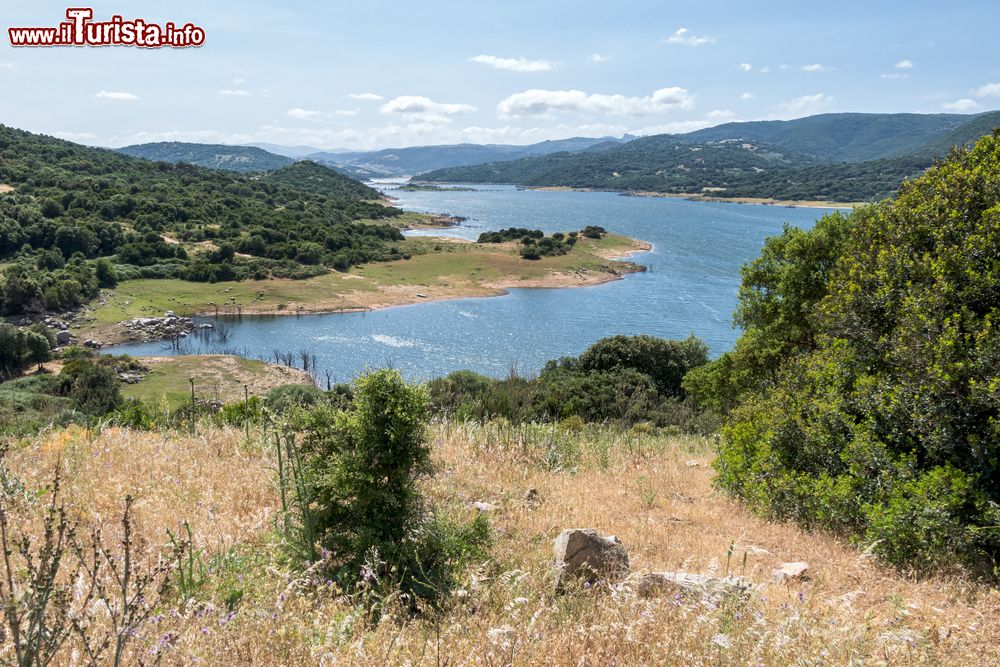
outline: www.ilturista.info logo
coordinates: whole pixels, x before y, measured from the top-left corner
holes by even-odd
[[[132,46],[148,48],[172,47],[179,48],[201,46],[205,41],[205,30],[191,23],[180,26],[171,21],[162,25],[139,19],[126,20],[115,14],[109,21],[93,22],[93,8],[68,8],[65,13],[67,20],[54,27],[34,27],[8,28],[10,43],[15,47],[88,46]]]

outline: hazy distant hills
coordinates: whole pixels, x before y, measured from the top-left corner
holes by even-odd
[[[389,149],[360,152],[320,152],[309,154],[307,158],[329,166],[367,170],[374,173],[389,176],[408,176],[442,168],[471,165],[545,155],[562,151],[579,152],[599,144],[609,146],[621,144],[628,139],[611,137],[593,138],[576,137],[568,139],[542,142],[524,146],[493,144],[484,145],[474,144],[439,145]]]
[[[710,193],[714,196],[845,201],[871,201],[893,194],[903,180],[919,174],[955,146],[972,142],[1000,125],[1000,110],[976,115],[946,114],[825,114],[787,121],[760,121],[726,124],[681,135],[610,138],[573,138],[521,146],[464,144],[424,146],[373,151],[317,151],[307,146],[235,146],[166,142],[128,146],[119,152],[142,158],[240,172],[269,172],[289,166],[304,158],[358,180],[392,176],[418,175],[418,181],[508,183],[530,186],[561,186],[633,192]]]
[[[903,180],[921,173],[937,159],[945,156],[953,145],[967,144],[1000,126],[1000,111],[976,115],[938,114],[826,114],[789,121],[764,121],[727,124],[682,135],[655,135],[599,150],[568,152],[431,171],[419,176],[421,181],[510,183],[528,186],[559,186],[640,192],[687,193],[710,192],[713,196],[846,201],[871,201],[893,194]]]
[[[288,157],[272,153],[257,147],[205,144],[178,142],[159,142],[127,146],[117,150],[125,154],[150,160],[174,163],[185,163],[213,169],[243,173],[269,171],[292,164],[294,160]]]
[[[562,151],[580,152],[590,149],[603,149],[621,144],[632,137],[616,138],[611,137],[593,138],[575,137],[568,139],[542,142],[524,146],[497,144],[484,145],[472,144],[442,145],[385,149],[374,151],[323,151],[307,146],[285,146],[264,143],[246,146],[237,146],[173,142],[152,143],[129,146],[118,150],[132,156],[173,163],[183,162],[214,169],[241,172],[262,172],[279,168],[301,159],[311,160],[357,179],[408,176],[441,168],[544,155]]]

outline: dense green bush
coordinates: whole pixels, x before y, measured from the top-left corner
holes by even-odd
[[[427,440],[428,398],[424,387],[407,384],[395,370],[381,370],[356,380],[347,410],[322,399],[314,401],[311,408],[294,411],[289,425],[302,436],[278,438],[284,460],[281,471],[282,498],[293,497],[287,504],[295,509],[296,523],[302,528],[294,533],[299,554],[310,555],[318,542],[335,577],[349,592],[361,594],[372,607],[382,603],[386,597],[403,593],[415,607],[420,599],[435,604],[446,597],[460,571],[472,559],[481,558],[489,537],[489,526],[484,516],[470,522],[428,511],[419,492],[418,480],[430,472],[430,448]],[[338,398],[345,392],[330,392]]]
[[[664,340],[649,336],[615,336],[598,341],[577,358],[568,357],[547,362],[537,379],[526,379],[513,374],[503,380],[496,380],[468,371],[458,371],[428,383],[432,410],[461,419],[487,420],[498,416],[514,422],[541,421],[558,421],[575,415],[586,421],[632,423],[648,421],[660,426],[675,425],[702,431],[712,421],[700,419],[697,410],[687,401],[681,382],[686,372],[707,363],[707,346],[693,336],[683,340]]]
[[[384,559],[399,547],[421,513],[416,482],[419,476],[429,471],[429,447],[426,441],[427,398],[421,387],[407,385],[395,371],[378,371],[356,381],[351,410],[342,411],[326,406],[317,407],[305,416],[302,447],[314,490],[321,543],[346,570],[356,575],[370,549],[376,549]]]
[[[738,316],[747,328],[733,352],[689,376],[685,384],[700,401],[733,407],[717,463],[720,485],[762,513],[855,535],[889,563],[916,568],[958,564],[994,575],[1000,553],[1000,387],[997,372],[1000,348],[1000,133],[996,133],[904,186],[895,200],[855,212],[849,217],[827,217],[813,232],[787,232],[765,246],[764,255],[745,271]]]

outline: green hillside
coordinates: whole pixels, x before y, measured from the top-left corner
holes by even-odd
[[[379,192],[333,169],[307,160],[296,162],[261,176],[260,180],[267,183],[291,187],[305,192],[349,199],[360,199],[375,200],[381,197]]]
[[[254,147],[175,142],[159,142],[127,146],[118,150],[124,154],[149,160],[177,163],[185,163],[208,168],[242,173],[268,171],[280,168],[293,163],[292,159]]]
[[[563,153],[521,160],[439,170],[420,175],[420,180],[432,182],[483,182],[686,194],[707,192],[717,197],[751,197],[790,200],[873,201],[892,194],[904,180],[920,174],[936,160],[945,156],[953,145],[966,145],[1000,126],[1000,111],[973,116],[897,114],[830,114],[792,121],[769,121],[729,124],[685,135],[655,135],[597,152]]]
[[[312,163],[292,165],[263,178],[163,162],[154,162],[0,126],[0,263],[4,266],[0,289],[0,308],[8,313],[45,309],[69,309],[95,296],[99,287],[132,278],[178,278],[195,281],[235,280],[272,277],[303,278],[365,262],[396,257],[401,234],[393,226],[357,221],[393,217],[401,211],[373,202],[374,190]]]
[[[767,144],[739,142],[725,142],[693,144],[673,135],[657,135],[641,138],[603,151],[576,153],[558,153],[541,157],[467,167],[444,169],[421,175],[418,180],[468,182],[502,182],[533,186],[563,186],[618,190],[676,192],[698,191],[703,187],[723,187],[731,180],[767,170],[816,163],[815,159],[808,156],[787,153]]]
[[[837,113],[817,115],[788,121],[764,121],[729,123],[683,135],[685,139],[698,143],[737,139],[766,142],[786,150],[814,156],[825,161],[840,162],[857,162],[906,155],[947,134],[969,121],[970,116],[955,114],[890,114]]]

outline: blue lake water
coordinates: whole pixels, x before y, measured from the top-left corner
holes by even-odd
[[[513,226],[540,229],[548,232],[577,230],[591,224],[654,244],[653,251],[636,253],[632,259],[648,267],[647,272],[628,275],[622,280],[586,288],[546,289],[513,289],[507,296],[432,302],[362,313],[245,318],[231,324],[231,336],[224,346],[250,357],[269,358],[274,350],[310,349],[316,355],[320,369],[329,369],[335,381],[346,381],[367,369],[392,366],[413,380],[427,379],[459,369],[469,369],[493,376],[504,376],[515,366],[520,373],[533,374],[549,359],[578,354],[600,338],[617,334],[649,334],[666,338],[685,337],[693,332],[708,343],[714,356],[730,349],[738,334],[731,324],[742,264],[757,256],[765,238],[780,232],[784,224],[810,228],[823,210],[622,196],[611,193],[519,190],[512,187],[490,186],[471,191],[419,192],[387,191],[403,209],[463,216],[469,220],[446,234],[474,239],[483,231]],[[113,352],[140,355],[171,354],[163,343],[114,346]],[[192,339],[186,343],[184,353],[219,352],[219,344],[204,344]]]

